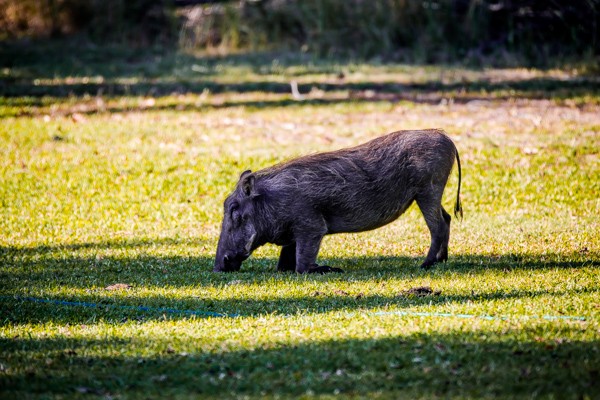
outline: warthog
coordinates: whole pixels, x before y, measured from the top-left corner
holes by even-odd
[[[279,271],[295,271],[299,273],[343,272],[338,268],[317,265],[316,260],[322,239],[326,234],[367,231],[383,226],[397,219],[416,200],[431,233],[431,246],[421,267],[426,268],[437,262],[447,261],[451,217],[441,205],[443,192],[456,158],[458,169],[458,188],[454,210],[455,216],[462,215],[460,199],[461,167],[457,149],[449,137],[441,130],[396,131],[355,147],[301,157],[256,172],[246,171],[242,173],[235,189],[224,202],[224,215],[213,271],[237,271],[255,249],[267,243],[273,243],[282,247],[277,267]]]

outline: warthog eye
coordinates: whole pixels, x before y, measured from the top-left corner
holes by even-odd
[[[229,207],[229,213],[231,214],[239,209],[239,203],[233,201]]]
[[[241,221],[241,216],[239,210],[239,205],[237,202],[233,202],[229,208],[230,215],[231,219],[232,220],[234,225],[239,225]]]
[[[234,210],[232,213],[231,217],[233,222],[235,226],[239,226],[241,223],[241,216],[238,210]]]

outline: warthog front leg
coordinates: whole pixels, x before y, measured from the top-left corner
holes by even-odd
[[[282,247],[279,259],[277,266],[277,271],[283,272],[288,271],[295,271],[296,267],[296,243],[291,243],[293,244],[287,245]]]
[[[321,242],[323,236],[316,236],[297,239],[296,246],[296,273],[314,273],[323,274],[333,272],[344,272],[341,269],[328,266],[320,266],[316,264],[316,260]]]

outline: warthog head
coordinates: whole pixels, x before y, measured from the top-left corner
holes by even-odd
[[[243,261],[249,257],[252,251],[256,248],[257,228],[255,221],[255,202],[259,196],[255,191],[254,186],[255,177],[249,170],[242,173],[239,181],[235,189],[224,202],[224,213],[220,237],[218,243],[214,268],[215,272],[235,271],[239,270]]]

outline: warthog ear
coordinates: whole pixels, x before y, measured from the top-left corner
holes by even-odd
[[[254,189],[255,177],[252,173],[251,170],[246,170],[241,174],[240,179],[242,190],[245,195],[248,196],[254,195],[255,190]]]

